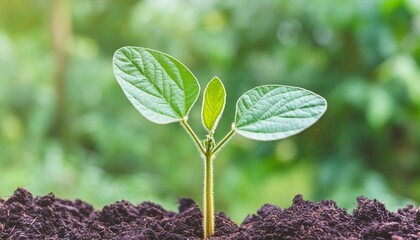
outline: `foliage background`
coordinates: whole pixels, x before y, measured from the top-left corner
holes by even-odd
[[[254,212],[266,202],[288,207],[294,195],[301,192],[309,200],[335,199],[341,207],[354,208],[356,196],[363,195],[383,201],[391,209],[420,201],[420,6],[417,0],[344,0],[339,3],[326,0],[303,1],[251,1],[215,0],[211,1],[171,0],[134,1],[84,0],[28,1],[0,1],[0,196],[7,199],[19,185],[38,195],[53,192],[60,197],[72,199],[81,198],[99,208],[120,199],[126,199],[136,203],[147,200],[156,202],[176,211],[176,198],[191,197],[201,203],[202,163],[188,137],[177,124],[159,126],[148,122],[130,105],[113,77],[111,59],[115,50],[126,45],[150,47],[173,55],[191,69],[204,87],[215,74],[224,81],[227,91],[227,106],[215,138],[220,138],[228,131],[232,121],[236,99],[247,90],[261,84],[274,83],[305,87],[325,97],[330,105],[328,111],[317,124],[300,134],[289,139],[272,142],[257,142],[237,136],[221,152],[215,162],[215,184],[216,210],[226,212],[239,222],[249,213]],[[204,137],[199,115],[201,102],[197,102],[190,116],[190,124]]]

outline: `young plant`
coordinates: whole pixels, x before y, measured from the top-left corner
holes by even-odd
[[[231,129],[221,141],[217,142],[214,138],[214,133],[225,106],[226,97],[225,88],[219,78],[215,77],[210,81],[204,91],[202,110],[202,123],[208,134],[204,140],[200,140],[188,123],[188,114],[198,97],[200,90],[198,81],[188,68],[172,56],[155,50],[138,47],[124,47],[117,50],[113,58],[113,67],[116,78],[126,96],[138,111],[150,121],[160,124],[179,122],[190,136],[198,148],[201,156],[204,161],[204,172],[203,223],[204,238],[210,237],[214,232],[213,164],[214,159],[219,150],[237,133],[248,138],[263,141],[283,139],[298,133],[315,123],[323,114],[326,110],[327,106],[325,99],[320,96],[302,88],[282,85],[263,85],[250,90],[241,96],[237,102],[235,117]]]

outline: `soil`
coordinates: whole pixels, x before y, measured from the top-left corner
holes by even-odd
[[[57,198],[52,194],[40,197],[33,197],[31,193],[24,189],[19,188],[8,200],[0,200],[0,239],[153,239],[166,240],[189,239],[201,239],[202,233],[201,213],[197,204],[192,199],[179,199],[179,213],[167,211],[157,204],[146,202],[136,206],[126,201],[120,201],[105,207],[100,211],[96,211],[92,206],[80,200],[70,201]],[[216,233],[210,240],[225,239],[370,239],[390,239],[394,240],[413,239],[420,239],[420,209],[409,205],[395,212],[389,212],[381,202],[361,197],[357,198],[357,207],[351,214],[347,213],[346,209],[338,208],[334,201],[323,201],[316,203],[304,200],[300,194],[293,199],[293,205],[283,210],[273,205],[265,205],[255,214],[248,216],[239,226],[223,213],[217,213],[216,218]]]

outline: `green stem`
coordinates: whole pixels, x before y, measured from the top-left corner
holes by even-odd
[[[234,136],[235,132],[235,128],[233,126],[232,128],[228,134],[215,146],[211,152],[211,154],[213,154],[217,153],[217,151],[221,149],[224,145],[225,144]]]
[[[204,209],[203,214],[203,225],[204,239],[210,237],[214,234],[215,228],[214,206],[213,183],[213,158],[216,153],[232,138],[235,132],[235,128],[233,125],[230,132],[215,146],[214,145],[213,132],[209,132],[209,135],[205,142],[204,147],[195,133],[192,129],[187,122],[186,118],[181,120],[181,124],[192,138],[199,149],[201,153],[204,158],[204,182],[203,205]]]
[[[201,154],[205,155],[206,152],[199,139],[195,133],[192,129],[187,122],[187,121],[184,117],[181,121],[181,124],[191,137],[192,138],[199,149],[201,153]]]
[[[214,234],[215,225],[214,208],[213,182],[213,158],[217,151],[221,149],[233,136],[235,132],[234,125],[230,132],[214,147],[214,141],[212,137],[212,132],[210,132],[209,136],[205,142],[207,143],[205,147],[205,160],[204,173],[205,177],[204,182],[204,195],[203,199],[204,203],[203,202],[204,210],[203,223],[204,239],[208,238]]]
[[[206,153],[205,158],[205,162],[204,173],[205,177],[204,184],[204,195],[203,200],[204,212],[203,221],[204,239],[206,239],[214,234],[214,223],[215,225],[214,216],[214,206],[213,183],[213,153]]]

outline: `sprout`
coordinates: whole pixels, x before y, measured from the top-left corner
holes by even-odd
[[[201,115],[202,123],[208,134],[204,140],[200,140],[188,123],[188,113],[198,98],[200,90],[198,81],[188,68],[172,56],[155,50],[138,47],[124,47],[117,50],[113,58],[113,67],[116,78],[126,96],[138,111],[150,121],[160,124],[179,122],[190,136],[198,148],[201,156],[204,161],[204,172],[203,223],[204,238],[212,236],[214,232],[213,164],[214,159],[219,150],[237,133],[251,139],[263,141],[279,140],[297,134],[315,123],[323,114],[326,110],[327,106],[326,100],[320,96],[303,88],[280,85],[267,85],[259,86],[243,94],[237,101],[235,117],[230,131],[218,143],[214,138],[214,134],[224,109],[226,101],[226,92],[223,84],[218,77],[214,77],[207,85],[204,92]]]

